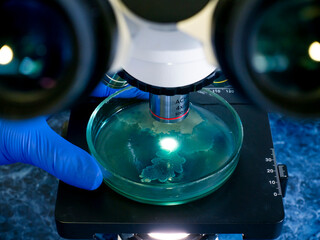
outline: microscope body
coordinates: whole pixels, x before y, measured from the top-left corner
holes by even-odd
[[[188,116],[189,108],[189,92],[199,90],[213,81],[212,76],[218,67],[213,55],[210,55],[211,45],[209,42],[210,36],[208,34],[214,7],[216,6],[217,1],[210,1],[199,11],[189,18],[179,22],[153,22],[135,14],[125,4],[120,1],[110,1],[115,10],[118,14],[118,22],[123,23],[119,25],[122,30],[122,38],[129,38],[123,42],[129,43],[126,58],[122,61],[120,78],[141,89],[150,92],[150,102],[149,106],[151,115],[160,122],[173,123],[181,121]],[[105,79],[106,85],[112,87],[115,80],[110,74]],[[205,31],[194,31],[194,29],[202,29],[204,26]]]
[[[123,69],[127,82],[142,90],[157,95],[184,95],[208,85],[214,73],[220,68],[233,85],[261,107],[269,111],[278,111],[301,116],[315,116],[319,115],[320,94],[318,77],[320,70],[319,49],[320,34],[318,28],[320,16],[309,9],[319,9],[319,2],[315,0],[282,2],[261,0],[187,0],[152,0],[108,0],[72,0],[68,1],[56,0],[45,2],[38,0],[6,0],[0,3],[1,21],[6,22],[0,38],[0,115],[6,118],[26,118],[39,115],[54,113],[73,106],[89,95],[106,73],[110,75]],[[308,78],[308,84],[303,80]]]

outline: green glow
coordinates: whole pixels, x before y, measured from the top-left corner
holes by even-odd
[[[178,142],[173,138],[167,137],[169,138],[164,138],[160,140],[160,145],[163,150],[168,150],[166,151],[172,152],[176,150],[178,146]]]

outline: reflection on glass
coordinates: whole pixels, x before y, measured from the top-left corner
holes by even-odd
[[[21,74],[33,77],[35,77],[39,74],[41,73],[42,68],[43,64],[39,61],[34,61],[30,58],[29,57],[25,57],[21,62],[20,64],[19,71]]]
[[[271,55],[269,56],[265,55],[257,54],[253,57],[253,61],[252,63],[255,69],[258,73],[278,72],[282,72],[286,70],[289,66],[289,62],[288,58],[284,55]]]
[[[162,139],[160,141],[161,148],[170,152],[171,152],[177,149],[178,145],[178,142],[173,138],[168,138],[170,137]]]
[[[14,54],[13,53],[12,49],[7,45],[5,45],[0,48],[0,65],[8,65],[13,59]]]
[[[316,41],[312,43],[309,48],[309,55],[311,59],[317,62],[320,62],[320,43]]]

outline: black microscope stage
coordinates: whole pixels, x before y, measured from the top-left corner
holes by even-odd
[[[98,189],[94,191],[81,190],[61,182],[59,184],[55,215],[58,233],[64,238],[83,239],[91,239],[95,233],[138,233],[161,232],[181,232],[211,234],[225,233],[230,234],[234,233],[243,234],[245,239],[274,239],[280,234],[284,218],[284,212],[278,167],[275,160],[269,123],[267,113],[259,111],[245,101],[235,96],[232,88],[210,89],[217,92],[228,100],[238,113],[242,121],[244,129],[244,140],[238,165],[235,171],[228,181],[219,189],[208,196],[190,203],[176,206],[155,206],[136,202],[119,195],[104,184]],[[74,144],[88,151],[86,140],[86,127],[89,117],[98,103],[83,104],[80,109],[72,111],[69,124],[67,139]],[[209,105],[200,97],[195,101],[210,109]]]

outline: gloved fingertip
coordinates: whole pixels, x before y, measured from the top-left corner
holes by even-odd
[[[95,97],[107,97],[117,91],[116,89],[112,89],[108,87],[102,82],[100,82],[91,94],[90,96]]]
[[[136,88],[131,88],[122,92],[118,95],[117,94],[116,98],[130,98],[145,99],[143,100],[149,99],[149,93],[143,91]]]
[[[94,190],[100,187],[101,184],[103,180],[103,174],[99,166],[94,158],[86,152],[79,148],[79,152],[75,151],[74,151],[77,155],[78,156],[78,160],[73,162],[74,163],[69,166],[71,167],[69,171],[70,175],[68,180],[70,184],[82,189],[89,190]],[[75,173],[79,173],[72,177],[71,176]],[[73,158],[74,160],[77,158]]]
[[[87,152],[64,139],[48,127],[46,131],[41,133],[45,136],[40,138],[32,156],[36,155],[41,156],[37,158],[33,157],[33,164],[42,168],[64,182],[71,185],[82,189],[91,190],[97,189],[101,184],[103,178],[101,170],[96,160]]]
[[[107,86],[102,82],[101,81],[91,94],[92,97],[108,97],[113,94],[119,91],[124,90],[127,88],[119,89],[114,89]],[[143,99],[145,100],[149,98],[149,93],[142,91],[136,88],[132,88],[130,89],[129,89],[120,93],[120,94],[115,97],[118,98],[134,98]]]
[[[103,175],[100,169],[99,170],[95,179],[93,180],[92,185],[87,188],[87,190],[95,190],[101,186],[103,179]]]

